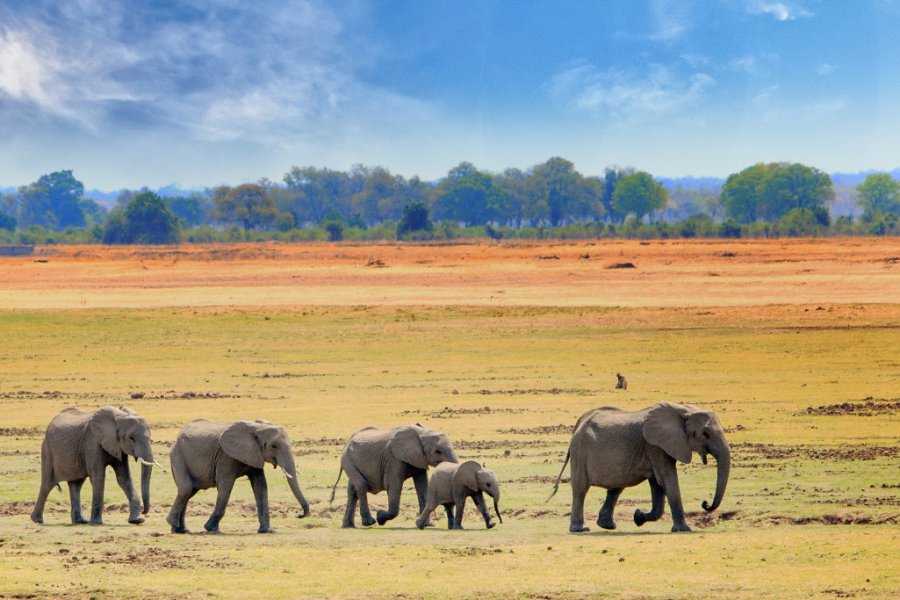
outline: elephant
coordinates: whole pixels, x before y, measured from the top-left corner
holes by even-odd
[[[496,525],[492,520],[485,502],[483,492],[487,492],[493,498],[495,511],[500,522],[503,522],[499,507],[500,490],[498,480],[493,472],[473,460],[461,464],[449,463],[441,463],[435,468],[428,485],[425,508],[416,520],[416,524],[419,529],[424,529],[432,512],[440,505],[444,506],[448,519],[448,529],[462,529],[462,522],[466,499],[472,497],[476,506],[484,518],[487,529],[491,529]]]
[[[668,499],[673,519],[672,532],[689,531],[682,505],[676,462],[690,463],[693,452],[697,452],[705,465],[710,453],[717,461],[717,480],[714,498],[711,504],[704,500],[701,507],[708,512],[716,510],[723,499],[730,472],[730,450],[718,417],[714,412],[701,410],[691,405],[662,402],[644,409],[632,412],[613,407],[603,407],[586,412],[577,421],[565,460],[550,497],[556,493],[565,465],[571,458],[572,505],[569,530],[576,533],[590,530],[584,524],[584,499],[590,485],[606,488],[607,494],[597,519],[598,527],[610,530],[617,528],[613,516],[615,505],[623,489],[649,480],[652,506],[650,513],[636,509],[633,519],[637,526],[660,519],[664,512],[664,499]]]
[[[73,407],[62,410],[49,423],[41,447],[41,482],[38,496],[31,514],[31,521],[43,524],[43,513],[49,492],[62,481],[68,482],[71,507],[70,512],[72,524],[102,524],[106,466],[112,466],[119,484],[128,500],[129,510],[128,523],[141,524],[150,508],[150,483],[154,459],[151,447],[151,433],[147,420],[129,408],[106,406],[90,412],[85,412]],[[89,476],[93,490],[90,521],[85,520],[82,514],[80,493],[84,482]],[[141,500],[135,493],[127,460],[130,455],[141,463]]]
[[[309,505],[299,486],[294,458],[291,449],[291,442],[284,428],[263,420],[249,421],[244,420],[226,424],[220,424],[204,419],[198,419],[189,423],[181,430],[171,450],[170,457],[173,477],[177,488],[177,496],[166,519],[173,533],[187,533],[185,518],[187,503],[199,490],[217,487],[217,497],[214,509],[203,528],[210,533],[219,533],[219,523],[223,517],[236,479],[245,475],[249,478],[256,502],[259,524],[258,533],[271,533],[266,479],[263,468],[266,462],[282,468],[294,496],[302,508],[300,519],[309,515]]]
[[[368,504],[367,494],[387,491],[389,504],[387,511],[381,510],[377,511],[377,524],[382,525],[399,515],[399,502],[404,481],[412,476],[418,498],[420,514],[424,510],[427,485],[427,468],[444,462],[459,463],[452,443],[445,433],[437,431],[416,424],[390,428],[367,427],[353,434],[342,452],[340,471],[332,489],[331,503],[334,499],[335,490],[343,472],[347,473],[349,481],[347,489],[348,497],[342,528],[355,528],[355,512],[358,501],[362,525],[367,527],[376,523],[371,514]]]

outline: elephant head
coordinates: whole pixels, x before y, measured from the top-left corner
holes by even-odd
[[[499,510],[500,489],[498,480],[493,472],[474,461],[467,461],[459,466],[451,481],[451,488],[456,496],[456,491],[461,487],[464,487],[472,493],[479,492],[485,492],[493,498],[494,508],[500,522],[503,523],[502,516]]]
[[[691,405],[679,405],[663,402],[650,409],[642,426],[642,433],[648,443],[659,447],[674,459],[686,464],[691,462],[692,452],[699,453],[704,464],[707,464],[707,455],[711,454],[717,461],[717,481],[714,499],[711,504],[705,501],[701,504],[705,510],[710,512],[717,509],[723,499],[730,472],[730,449],[718,418],[714,412],[701,410]]]
[[[436,431],[417,425],[412,425],[399,428],[391,437],[387,445],[388,450],[396,459],[422,469],[426,469],[430,466],[435,466],[443,462],[459,463],[451,442],[445,433]]]
[[[226,454],[238,461],[256,468],[262,468],[267,461],[276,468],[280,466],[286,475],[292,492],[302,509],[301,518],[309,515],[309,505],[299,486],[294,458],[291,449],[291,442],[284,428],[261,420],[255,422],[245,421],[235,422],[223,431],[219,438],[220,445]]]
[[[92,433],[106,452],[120,461],[124,456],[131,456],[141,463],[141,486],[143,506],[142,510],[143,514],[148,514],[150,505],[150,481],[153,465],[156,464],[152,451],[150,430],[147,421],[128,407],[115,408],[110,405],[96,410],[88,423]]]

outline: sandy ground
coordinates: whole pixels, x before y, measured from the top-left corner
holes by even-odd
[[[280,243],[193,245],[154,247],[43,246],[27,257],[0,257],[0,309],[196,306],[408,305],[679,306],[745,306],[767,304],[852,303],[896,303],[900,294],[900,238],[854,238],[833,240],[627,241],[429,245],[284,244]]]

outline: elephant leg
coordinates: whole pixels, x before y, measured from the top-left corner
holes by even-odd
[[[413,479],[419,505],[419,512],[422,513],[427,503],[427,492],[428,488],[427,473],[425,470],[414,474]],[[431,519],[431,515],[436,506],[429,511],[425,522],[424,527],[432,527],[434,524]]]
[[[383,525],[388,521],[397,517],[399,513],[399,508],[400,500],[403,484],[403,479],[398,482],[394,482],[388,489],[388,510],[379,510],[377,513],[377,521],[379,525]]]
[[[487,529],[493,528],[496,524],[493,522],[488,509],[482,492],[479,492],[473,496],[473,501],[484,519]]]
[[[225,513],[235,480],[234,476],[223,476],[218,478],[217,485],[217,497],[214,509],[208,520],[203,526],[209,533],[219,533],[219,524]]]
[[[91,472],[90,477],[92,488],[92,496],[91,515],[89,523],[92,525],[102,525],[102,517],[104,500],[105,482],[105,465],[100,465]]]
[[[80,479],[69,481],[68,485],[70,500],[70,510],[71,522],[74,524],[86,524],[88,521],[82,516],[81,495],[81,490],[86,478],[80,478]]]
[[[171,526],[172,533],[187,533],[188,531],[185,526],[186,507],[189,500],[197,493],[198,489],[194,487],[193,481],[187,470],[187,466],[182,456],[177,452],[172,454],[171,459],[172,472],[175,482],[177,490],[177,494],[170,511],[166,518],[166,522]]]
[[[690,532],[691,528],[687,525],[683,508],[680,491],[677,472],[674,465],[670,472],[665,474],[662,483],[663,491],[668,500],[673,520],[672,532]]]
[[[376,520],[372,517],[368,502],[368,483],[358,469],[351,465],[347,465],[344,470],[347,474],[349,480],[356,492],[356,498],[359,504],[359,509],[362,526],[367,527],[375,524]],[[352,517],[348,520],[345,514],[344,527],[354,527]],[[348,496],[348,508],[351,503]]]
[[[458,496],[454,496],[455,512],[453,525],[452,529],[463,529],[462,522],[467,497],[463,494]]]
[[[652,504],[651,512],[647,513],[640,509],[636,509],[634,515],[634,521],[636,525],[641,526],[646,522],[651,521],[657,521],[664,514],[665,500],[665,493],[662,486],[652,478],[648,480],[649,485],[650,483]]]
[[[250,483],[256,500],[259,523],[258,533],[269,533],[274,531],[270,527],[269,509],[267,491],[267,481],[261,468],[258,472],[253,472],[249,474]]]
[[[604,529],[611,530],[616,529],[616,524],[614,520],[614,510],[619,497],[624,488],[613,488],[607,490],[606,498],[599,512],[597,522],[598,526]]]
[[[355,513],[357,506],[358,498],[358,494],[356,489],[352,482],[349,482],[347,488],[347,501],[344,516],[342,523],[342,528],[355,528]]]
[[[42,442],[41,465],[41,483],[36,501],[30,516],[31,519],[34,523],[43,524],[43,513],[46,501],[55,484],[53,476],[52,462],[49,453],[46,440]]]
[[[129,468],[127,462],[127,457],[125,457],[118,463],[113,465],[118,484],[124,492],[129,504],[129,515],[128,522],[132,524],[141,524],[145,520],[141,513],[141,505],[140,500],[134,489],[132,482]]]
[[[575,473],[574,467],[571,480],[572,494],[572,506],[571,510],[569,532],[576,533],[586,532],[590,530],[588,527],[584,526],[584,503],[587,492],[590,486],[585,475]]]
[[[454,505],[451,501],[443,504],[443,506],[447,515],[448,529],[452,529],[454,525]]]
[[[430,517],[433,511],[437,508],[437,504],[428,503],[420,513],[416,520],[416,525],[420,530],[425,528],[431,521]]]

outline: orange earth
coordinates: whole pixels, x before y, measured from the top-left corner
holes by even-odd
[[[370,305],[621,306],[625,307],[742,306],[775,304],[850,303],[896,304],[900,298],[900,238],[849,238],[845,239],[608,241],[423,244],[284,243],[206,244],[155,247],[143,246],[40,246],[31,257],[0,257],[0,309],[56,309],[108,307]]]

